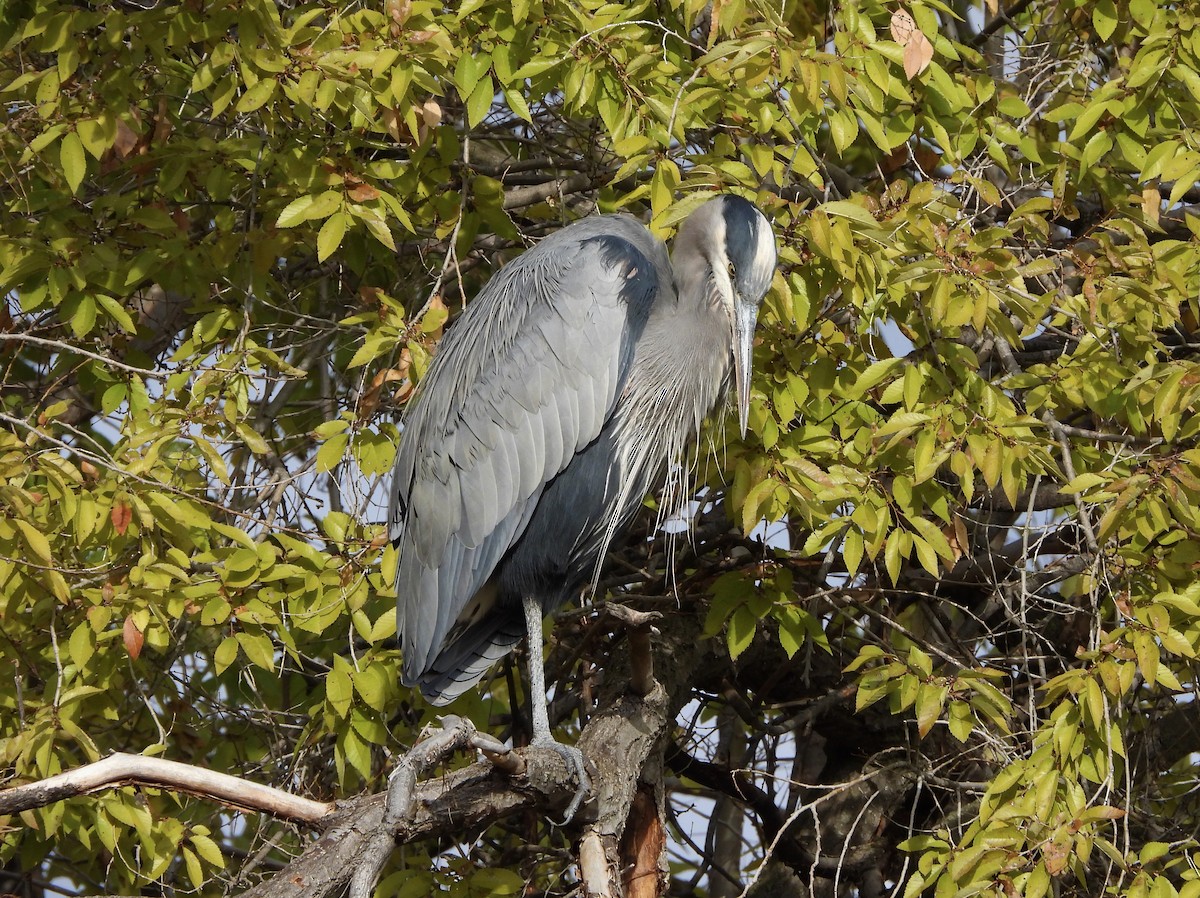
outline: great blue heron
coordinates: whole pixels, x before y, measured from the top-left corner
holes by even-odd
[[[546,238],[495,275],[445,336],[406,417],[396,462],[389,537],[398,550],[397,597],[404,680],[436,705],[445,705],[477,682],[524,637],[528,637],[533,743],[557,749],[577,772],[581,797],[589,788],[580,753],[553,740],[548,720],[542,653],[542,617],[581,593],[617,531],[628,522],[671,464],[681,461],[690,440],[734,378],[741,433],[746,434],[753,334],[759,308],[776,268],[775,237],[766,218],[751,202],[724,194],[698,207],[680,226],[672,254],[630,215],[586,217]]]

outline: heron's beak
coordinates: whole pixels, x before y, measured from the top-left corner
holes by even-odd
[[[733,326],[733,347],[736,399],[738,411],[741,438],[745,438],[747,431],[753,343],[758,307],[739,296],[735,296]]]

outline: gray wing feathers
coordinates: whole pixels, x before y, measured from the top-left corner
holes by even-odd
[[[445,645],[461,614],[523,532],[544,488],[598,434],[612,413],[632,357],[631,340],[623,339],[634,320],[644,321],[657,286],[656,266],[646,257],[663,251],[636,220],[614,216],[590,219],[542,242],[496,275],[443,340],[405,424],[397,459],[390,534],[398,549],[397,595],[406,682],[420,679],[428,696],[435,688],[421,676],[437,661],[437,681],[467,676],[463,690],[516,643],[497,619],[496,644],[490,649],[480,624],[454,632],[459,645]]]

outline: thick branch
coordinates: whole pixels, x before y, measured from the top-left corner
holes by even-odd
[[[575,792],[573,776],[560,756],[552,750],[529,748],[516,751],[526,760],[526,776],[518,778],[502,775],[491,763],[481,762],[418,784],[411,817],[401,825],[395,839],[401,844],[436,835],[458,836],[528,808],[561,815]],[[383,823],[386,794],[381,793],[340,803],[337,814],[324,834],[284,871],[243,894],[247,898],[316,898],[343,891]]]
[[[333,814],[333,805],[293,795],[283,791],[191,765],[163,759],[118,753],[101,760],[51,777],[43,781],[15,787],[0,792],[0,815],[7,815],[96,791],[127,785],[150,786],[183,792],[212,800],[233,808],[263,812],[282,819],[307,824],[320,824]]]

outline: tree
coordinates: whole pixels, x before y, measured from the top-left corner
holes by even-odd
[[[549,663],[558,721],[598,767],[598,804],[567,828],[550,824],[571,786],[552,754],[500,752],[496,769],[466,753],[420,786],[380,893],[708,895],[1198,895],[1195,664],[1200,645],[1200,372],[1199,39],[1194,2],[1088,0],[878,3],[468,1],[455,8],[421,0],[350,6],[248,0],[186,5],[5,0],[0,27],[2,193],[0,353],[0,760],[7,785],[40,784],[118,751],[172,760],[342,807],[244,814],[150,776],[70,800],[0,792],[1,890],[26,895],[76,891],[319,894],[343,886],[380,811],[385,774],[434,715],[400,685],[382,510],[400,413],[450,319],[502,262],[567,221],[595,212],[633,211],[662,236],[716,188],[754,196],[776,223],[782,264],[760,322],[749,439],[716,421],[697,454],[689,536],[656,532],[654,508],[615,549],[594,604],[559,614]],[[523,735],[517,663],[450,709],[489,733]],[[448,722],[445,737],[468,745],[471,728]]]

